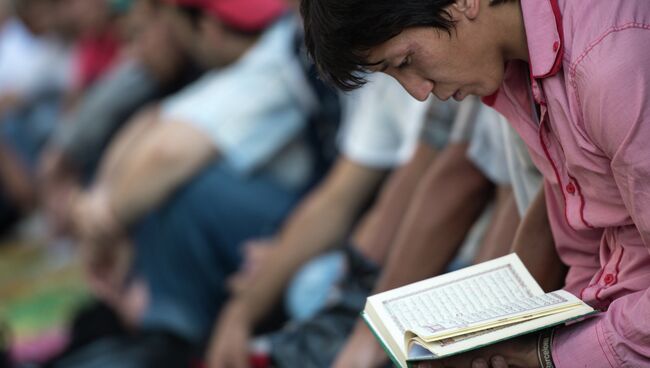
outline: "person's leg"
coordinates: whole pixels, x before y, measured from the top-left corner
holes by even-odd
[[[142,327],[146,329],[165,329],[178,334],[194,343],[200,343],[208,336],[221,304],[227,296],[225,281],[230,274],[237,270],[241,260],[240,247],[245,240],[272,234],[299,196],[294,192],[288,191],[264,177],[242,178],[223,165],[216,164],[205,170],[177,193],[165,206],[147,218],[135,231],[137,270],[144,278],[150,293],[149,304],[142,322]]]
[[[156,123],[157,111],[154,109],[146,108],[132,117],[113,139],[105,151],[102,158],[99,166],[96,170],[95,175],[97,181],[102,181],[114,175],[113,172],[118,170],[121,162],[129,158],[130,149],[133,145],[137,145]]]
[[[19,158],[10,147],[0,140],[0,187],[3,192],[4,206],[8,211],[16,215],[30,210],[33,206],[35,202],[35,194],[31,185],[31,180],[30,176]]]
[[[7,200],[11,203],[22,213],[30,212],[37,203],[37,187],[36,174],[38,158],[58,119],[60,100],[55,96],[47,96],[31,103],[28,107],[3,115],[0,119],[0,184],[5,192]]]

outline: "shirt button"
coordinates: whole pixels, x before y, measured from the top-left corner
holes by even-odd
[[[555,41],[553,44],[553,51],[556,52],[558,51],[560,45],[559,41]]]
[[[575,194],[576,188],[574,184],[573,183],[569,183],[566,187],[566,191],[570,194],[572,195]]]
[[[608,274],[604,276],[604,281],[606,285],[611,285],[615,280],[615,278],[613,274]]]

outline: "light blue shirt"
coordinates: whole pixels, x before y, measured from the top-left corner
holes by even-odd
[[[294,18],[283,18],[265,32],[253,48],[248,51],[241,59],[228,67],[210,72],[193,84],[164,102],[162,108],[165,119],[192,125],[209,136],[221,154],[232,167],[244,175],[261,170],[267,172],[288,185],[297,186],[307,181],[311,173],[311,159],[308,148],[301,138],[301,134],[306,125],[310,111],[315,107],[315,101],[294,49],[294,39],[296,24]]]
[[[70,50],[53,38],[33,36],[29,31],[16,17],[0,26],[0,94],[7,93],[15,93],[25,98],[34,97],[43,92],[58,92],[64,90],[71,84],[72,62]]]

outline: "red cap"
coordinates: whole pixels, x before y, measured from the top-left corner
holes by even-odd
[[[167,2],[181,6],[190,6],[203,9],[205,12],[214,16],[229,26],[241,31],[250,32],[256,32],[264,29],[288,10],[286,3],[282,0],[165,0]]]

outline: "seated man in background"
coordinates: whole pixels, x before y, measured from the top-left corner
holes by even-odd
[[[127,53],[121,57],[116,66],[95,84],[80,100],[75,109],[63,115],[40,158],[41,195],[49,222],[56,234],[66,235],[70,230],[70,200],[94,175],[98,164],[111,139],[138,109],[176,91],[198,75],[198,70],[192,66],[187,56],[175,40],[169,23],[163,15],[162,8],[151,0],[135,0],[126,19],[130,20],[127,28],[132,32]]]
[[[225,295],[225,277],[239,265],[239,247],[245,239],[265,235],[274,230],[311,180],[311,154],[302,133],[314,101],[304,89],[307,85],[305,74],[296,56],[294,38],[296,28],[293,18],[283,17],[287,9],[280,1],[270,0],[223,1],[171,1],[164,13],[174,27],[173,35],[189,54],[211,70],[195,83],[163,102],[159,108],[138,115],[111,145],[93,186],[77,198],[75,220],[95,291],[118,308],[122,308],[124,276],[130,265],[118,261],[130,232],[134,243],[135,263],[134,276],[146,286],[146,302],[125,313],[144,331],[161,331],[185,342],[177,351],[200,346]],[[143,361],[142,366],[156,365]]]
[[[506,154],[499,126],[503,118],[493,110],[480,104],[478,99],[469,99],[461,102],[461,113],[473,108],[477,126],[467,148],[467,158],[463,153],[451,151],[442,153],[440,162],[427,173],[428,180],[418,187],[402,226],[387,256],[382,274],[373,290],[373,294],[385,291],[443,273],[449,269],[445,266],[456,249],[453,245],[468,229],[468,221],[475,217],[475,206],[481,203],[482,197],[471,196],[469,183],[481,183],[475,176],[476,167],[481,172],[482,180],[488,179],[497,186],[494,213],[479,246],[472,258],[472,263],[480,263],[506,254],[510,251],[520,219],[511,185],[513,181],[505,164]],[[364,322],[359,318],[345,346],[338,355],[334,366],[338,368],[350,367],[369,368],[386,365],[389,359]],[[461,171],[463,165],[475,168]],[[458,118],[465,119],[471,118],[466,115]],[[525,208],[528,203],[521,203]]]
[[[58,14],[61,5],[55,0],[26,0],[2,4],[5,14],[0,24],[0,232],[6,230],[9,225],[21,215],[29,213],[37,203],[37,197],[34,180],[35,168],[38,155],[43,144],[53,129],[65,93],[69,88],[70,52],[60,33]]]
[[[234,363],[236,357],[238,365],[247,363],[249,339],[260,322],[274,310],[288,282],[304,263],[326,251],[340,247],[370,204],[390,169],[405,162],[414,151],[427,107],[399,90],[399,86],[386,77],[380,77],[358,93],[343,97],[344,116],[340,136],[340,156],[324,180],[301,203],[288,219],[282,229],[266,246],[252,245],[245,263],[234,278],[231,296],[214,328],[211,346],[211,365]],[[440,129],[444,135],[454,115],[454,106],[440,104],[438,108]],[[426,162],[433,156],[433,152],[429,150],[418,155]],[[264,251],[264,257],[255,255]]]
[[[380,265],[386,265],[391,254],[388,273],[382,275],[382,284],[398,284],[444,271],[463,239],[489,199],[493,184],[466,157],[468,134],[472,134],[476,112],[476,103],[469,103],[452,133],[452,143],[436,156],[434,147],[441,148],[440,138],[428,138],[420,147],[410,163],[393,175],[385,187],[377,203],[356,228],[352,243],[346,252],[348,274],[331,304],[325,311],[303,324],[293,325],[271,338],[271,359],[279,366],[329,367],[351,331],[368,294],[375,285]],[[264,259],[244,284],[238,287],[219,320],[209,356],[210,367],[244,366],[250,353],[248,340],[256,324],[280,297],[289,278],[307,259],[339,244],[343,234],[334,227],[323,227],[323,223],[338,224],[341,213],[327,211],[327,205],[315,206],[325,194],[316,192],[311,199],[312,208],[306,205],[288,222],[277,240],[277,245]],[[373,95],[372,89],[378,87],[375,79],[361,91],[367,98],[376,98],[375,104],[353,106],[358,114],[379,121],[374,114],[398,114],[405,102],[394,92],[388,95],[380,90]],[[485,241],[503,247],[481,250],[479,258],[486,259],[503,254],[509,247],[515,225],[503,219],[514,212],[506,199],[494,219],[502,221],[501,236],[486,236]],[[370,366],[372,361],[385,358],[371,338],[370,349],[357,343],[353,344],[350,353]],[[444,115],[434,113],[427,122],[426,132],[436,131],[436,125],[445,124]],[[391,80],[378,79],[386,85],[396,85]],[[501,184],[504,180],[488,174],[492,178]],[[325,235],[314,240],[314,233]],[[351,361],[347,360],[340,367],[347,367]],[[369,341],[364,334],[364,345]],[[434,242],[439,247],[429,247]],[[324,213],[328,219],[323,221]]]

